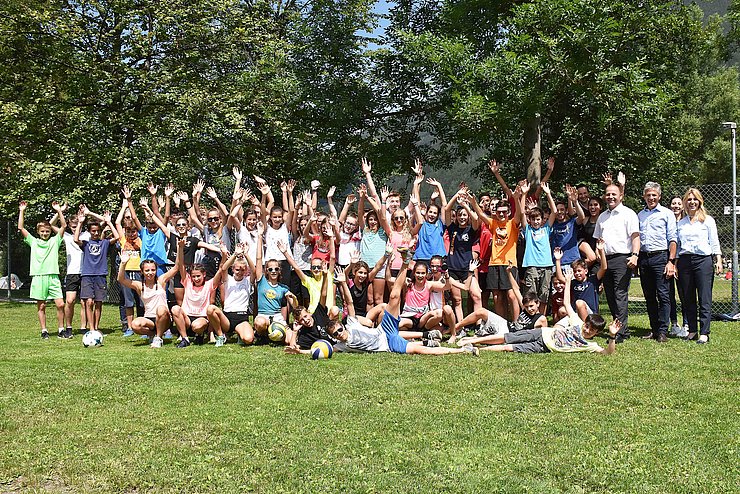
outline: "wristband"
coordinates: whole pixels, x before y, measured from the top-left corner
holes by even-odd
[[[669,262],[674,265],[675,265],[676,261],[676,258],[672,258],[668,260],[670,261]]]
[[[629,255],[632,256],[639,256],[639,253],[633,252]]]
[[[616,336],[608,335],[607,338],[609,340],[615,340],[616,338]]]

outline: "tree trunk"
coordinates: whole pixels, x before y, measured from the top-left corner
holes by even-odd
[[[523,148],[524,147],[525,164],[527,168],[527,178],[532,188],[533,192],[538,185],[541,178],[541,138],[540,125],[541,119],[539,114],[525,121]]]

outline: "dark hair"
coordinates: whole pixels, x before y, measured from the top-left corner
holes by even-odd
[[[142,278],[143,276],[144,264],[154,264],[155,268],[155,275],[154,282],[156,286],[158,279],[157,271],[158,265],[155,260],[149,259],[145,259],[140,261],[140,270],[142,274]],[[142,280],[142,282],[142,287],[144,284]]]
[[[353,276],[359,268],[364,268],[369,272],[370,270],[369,265],[364,261],[360,260],[357,263],[356,262],[352,271]]]
[[[564,199],[560,198],[559,198],[554,201],[554,202],[557,208],[558,205],[563,205],[567,210],[568,205],[566,201]]]
[[[604,319],[601,315],[597,314],[589,314],[585,319],[585,324],[587,324],[591,330],[593,330],[598,333],[604,330],[606,323]]]
[[[588,265],[586,261],[582,259],[578,259],[574,261],[571,264],[572,269],[574,270],[579,267],[584,269],[588,269]]]
[[[282,208],[282,207],[275,205],[277,206],[273,206],[270,211],[270,215],[277,212],[282,214],[284,211]]]
[[[292,313],[295,319],[299,319],[301,312],[306,311],[308,310],[304,307],[305,306],[299,305],[295,307],[294,307],[292,311]]]
[[[539,206],[535,206],[530,209],[528,213],[528,217],[531,219],[533,217],[539,216],[543,216],[543,214],[542,210]]]
[[[192,273],[192,271],[199,271],[203,273],[205,275],[207,275],[207,270],[205,266],[203,264],[199,263],[194,263],[190,268],[190,273]]]
[[[534,292],[530,291],[523,295],[522,300],[522,305],[525,305],[535,301],[539,302],[539,298],[537,294]]]
[[[336,326],[341,323],[339,321],[331,318],[327,324],[325,329],[328,334],[333,336],[334,335]]]
[[[415,266],[414,267],[414,272],[415,272],[417,267],[420,266],[424,266],[426,274],[427,273],[429,272],[429,268],[427,264],[424,262],[417,262]]]

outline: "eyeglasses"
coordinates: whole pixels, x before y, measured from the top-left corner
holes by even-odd
[[[345,225],[349,227],[354,227],[358,225],[355,223],[345,223]]]
[[[322,268],[322,266],[318,265],[313,265],[315,266],[311,266],[311,270],[314,271],[320,271]]]
[[[220,220],[220,218],[216,217],[209,217],[208,220],[208,222],[215,222]]]
[[[280,270],[280,268],[266,268],[267,272],[272,273],[279,272]]]

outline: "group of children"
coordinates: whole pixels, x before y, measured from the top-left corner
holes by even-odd
[[[618,321],[608,326],[598,313],[599,282],[607,266],[603,243],[594,239],[582,203],[591,211],[590,199],[568,185],[564,200],[555,200],[547,182],[555,162],[549,161],[547,175],[535,192],[524,180],[512,191],[502,180],[497,162],[489,164],[506,194],[498,200],[487,194],[473,195],[463,182],[449,201],[439,181],[425,177],[420,161],[415,161],[413,187],[407,206],[402,207],[400,195],[384,187],[376,191],[370,162],[363,158],[361,165],[366,181],[346,197],[339,212],[334,203],[335,187],[329,188],[324,211],[318,208],[318,181],[313,181],[309,190],[298,191],[295,180],[280,183],[280,205],[265,180],[253,176],[260,198],[243,188],[242,173],[234,168],[235,183],[229,204],[223,203],[214,189],[196,181],[190,195],[167,184],[161,197],[153,183],[137,206],[127,186],[122,189],[123,202],[115,221],[108,210],[100,216],[82,205],[66,221],[67,206],[54,202],[55,217],[37,224],[36,238],[24,228],[25,202],[21,202],[18,227],[31,249],[31,297],[36,300],[43,338],[49,338],[45,312],[47,299],[56,302],[59,338],[71,338],[76,295],[82,300],[81,328],[98,329],[107,288],[108,256],[117,250],[117,280],[123,295],[126,335],[137,334],[150,339],[152,348],[161,348],[168,335],[177,333],[177,348],[210,341],[220,348],[234,335],[240,344],[266,343],[272,327],[285,327],[285,352],[306,353],[317,339],[328,340],[337,351],[412,353],[438,355],[457,353],[477,355],[480,350],[529,352],[614,352]],[[63,241],[68,259],[63,292],[59,277],[58,253]],[[604,349],[590,339],[605,329],[608,343]],[[425,180],[434,190],[427,201],[422,200],[420,189]],[[538,206],[540,195],[547,200],[549,215]]]

